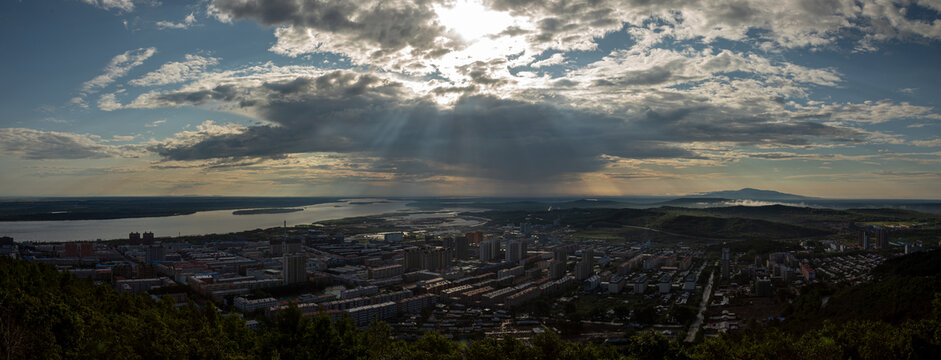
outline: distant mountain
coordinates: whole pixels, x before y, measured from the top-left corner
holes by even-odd
[[[701,194],[691,195],[688,197],[701,198],[718,198],[736,200],[750,200],[769,201],[792,200],[811,200],[816,198],[790,194],[769,190],[764,190],[749,188],[744,188],[740,190],[734,190],[710,192]]]
[[[695,207],[710,206],[718,206],[733,200],[729,198],[707,197],[703,195],[692,195],[691,197],[687,197],[675,199],[658,203],[655,205],[664,206]]]

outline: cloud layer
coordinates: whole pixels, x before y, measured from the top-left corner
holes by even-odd
[[[83,159],[87,162],[134,161],[139,171],[212,177],[225,183],[297,189],[350,184],[367,188],[431,186],[445,193],[488,186],[501,193],[624,192],[626,184],[675,185],[720,186],[725,181],[757,178],[811,182],[838,179],[926,179],[941,173],[941,145],[936,134],[941,115],[928,95],[934,88],[930,81],[906,79],[895,65],[878,61],[899,58],[890,51],[937,46],[941,36],[941,7],[935,1],[911,0],[663,0],[207,0],[176,9],[142,9],[154,1],[82,0],[121,16],[134,11],[133,23],[156,25],[135,30],[126,52],[99,58],[86,83],[70,85],[74,114],[48,114],[59,131],[35,130],[12,120],[0,134],[5,157],[23,160]],[[209,38],[232,30],[241,37]],[[264,37],[245,36],[251,30],[265,33]],[[872,75],[861,79],[861,67]]]
[[[44,131],[22,128],[2,128],[0,132],[0,148],[6,154],[18,156],[25,159],[36,160],[63,159],[88,159],[114,157],[121,152],[117,147],[103,144],[94,136],[51,131]]]
[[[256,76],[221,79],[189,89],[145,94],[128,106],[140,108],[187,106],[216,106],[251,115],[268,122],[262,126],[206,129],[196,134],[186,134],[187,141],[173,140],[153,145],[149,149],[167,160],[185,161],[214,159],[277,158],[292,154],[330,152],[369,157],[386,164],[422,164],[421,171],[450,175],[532,181],[600,170],[611,164],[613,158],[639,159],[662,158],[700,159],[706,156],[685,146],[693,142],[772,146],[812,146],[816,144],[862,141],[864,134],[851,128],[783,117],[755,116],[727,105],[702,103],[690,106],[666,106],[662,109],[650,108],[649,103],[621,105],[632,107],[629,113],[607,113],[558,104],[505,99],[484,95],[464,95],[451,105],[439,105],[432,97],[414,92],[404,83],[388,78],[348,71],[332,71],[313,76],[301,76],[289,80],[255,81]]]

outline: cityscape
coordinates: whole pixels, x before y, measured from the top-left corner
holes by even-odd
[[[269,359],[545,360],[869,359],[941,359],[941,1],[926,0],[0,0],[0,359]]]
[[[527,344],[549,333],[569,341],[627,350],[640,334],[650,334],[691,349],[709,339],[741,337],[750,332],[812,323],[795,306],[813,296],[844,303],[842,292],[885,282],[884,263],[929,254],[920,266],[937,269],[937,248],[941,246],[941,216],[905,210],[831,210],[774,205],[707,208],[650,207],[643,209],[549,205],[535,201],[515,210],[402,210],[396,213],[338,219],[288,227],[286,221],[278,227],[222,234],[159,237],[150,231],[129,233],[125,239],[57,242],[20,242],[4,236],[0,247],[5,256],[51,267],[73,278],[129,296],[144,296],[154,303],[215,308],[222,316],[236,318],[248,330],[263,332],[293,312],[304,318],[344,322],[365,331],[383,323],[395,341],[420,341],[432,333],[454,342],[512,338]],[[696,213],[716,210],[730,213],[749,209],[753,214],[723,218],[729,222],[701,231],[696,221],[720,219]],[[932,275],[911,301],[938,301],[937,273]],[[894,318],[918,319],[910,302],[888,310]],[[772,223],[758,219],[757,212],[779,213],[786,222]],[[671,225],[663,219],[687,216],[682,226]],[[758,224],[767,232],[752,235],[743,229]],[[641,220],[659,225],[633,226]]]

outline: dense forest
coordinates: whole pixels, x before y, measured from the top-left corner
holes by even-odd
[[[121,294],[109,287],[77,279],[50,266],[0,257],[0,356],[6,359],[183,359],[565,359],[894,359],[941,359],[941,294],[934,288],[930,303],[920,315],[901,318],[824,321],[818,326],[802,329],[770,325],[744,334],[723,336],[695,344],[683,344],[652,332],[643,331],[630,334],[630,342],[620,347],[567,341],[550,332],[538,335],[526,343],[514,338],[486,339],[463,343],[454,342],[434,332],[414,341],[395,340],[388,325],[376,323],[366,329],[358,329],[349,321],[332,321],[326,316],[304,318],[297,310],[283,312],[257,330],[249,330],[242,319],[233,315],[223,316],[213,305],[176,307],[169,300],[153,301],[150,297]],[[904,266],[896,261],[887,265],[877,282],[895,278],[884,273],[904,269],[920,268],[918,275],[936,282],[937,274],[920,265]],[[933,260],[920,255],[919,262]],[[871,295],[851,292],[854,297]]]

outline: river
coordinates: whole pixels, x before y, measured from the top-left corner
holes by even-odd
[[[151,231],[158,237],[236,232],[255,229],[281,226],[285,220],[288,226],[314,223],[320,221],[351,217],[377,215],[412,210],[405,201],[378,199],[354,199],[292,208],[303,208],[303,211],[273,214],[233,215],[233,211],[242,209],[206,211],[185,215],[158,217],[128,218],[101,220],[29,221],[0,222],[0,236],[11,236],[17,241],[60,242],[82,240],[96,240],[127,239],[129,233]]]

